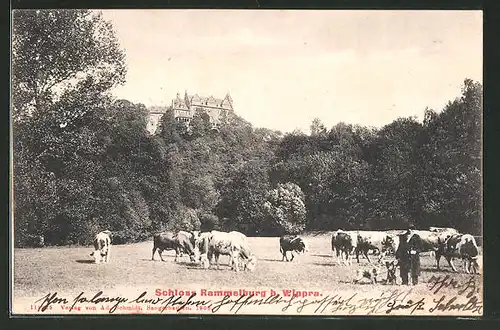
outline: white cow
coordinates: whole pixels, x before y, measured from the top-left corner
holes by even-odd
[[[90,255],[94,257],[95,263],[99,263],[103,262],[108,263],[110,254],[111,244],[111,231],[107,230],[98,233],[95,237],[93,242],[94,246],[94,251]]]
[[[445,232],[450,234],[459,234],[458,230],[454,229],[455,228],[443,227],[429,227],[429,231],[434,232],[442,233]]]
[[[238,273],[240,267],[252,271],[255,269],[256,261],[256,257],[251,253],[250,246],[246,237],[246,236],[238,232],[231,232],[231,233],[216,231],[215,230],[208,233],[201,233],[197,239],[196,245],[200,254],[200,259],[204,268],[208,268],[210,265],[210,261],[214,255],[217,269],[219,269],[219,259],[220,255],[228,255],[230,258],[230,267]]]
[[[368,252],[371,250],[377,250],[380,254],[378,261],[379,263],[391,249],[394,253],[400,240],[395,237],[396,235],[392,233],[381,231],[357,231],[357,246],[355,250],[357,262],[359,263],[359,254],[364,255],[368,262],[371,262],[368,256]]]

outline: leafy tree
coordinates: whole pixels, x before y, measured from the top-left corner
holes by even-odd
[[[266,164],[260,161],[254,161],[248,163],[241,168],[224,187],[221,192],[221,199],[218,204],[216,214],[222,219],[224,219],[223,224],[227,230],[237,230],[247,234],[269,234],[270,228],[265,222],[266,218],[262,205],[266,198],[266,194],[270,187],[269,182]]]
[[[422,223],[426,225],[432,224],[444,226],[452,226],[464,232],[481,233],[481,130],[482,98],[482,86],[478,83],[466,78],[463,85],[461,97],[451,102],[439,113],[428,110],[424,121],[425,133],[421,135],[420,144],[416,150],[415,162],[417,169],[415,176],[416,194],[423,197],[416,204],[420,211]]]
[[[314,118],[312,123],[310,127],[311,135],[312,136],[323,136],[327,134],[327,130],[326,128],[319,118]]]
[[[291,234],[295,234],[299,233],[305,229],[306,211],[304,200],[304,195],[299,186],[289,182],[284,184],[279,184],[276,188],[269,191],[267,195],[267,199],[263,204],[263,208],[273,221],[273,225],[282,233]]]
[[[419,197],[413,191],[413,179],[414,172],[412,156],[423,126],[413,118],[400,118],[383,127],[372,142],[373,152],[372,164],[368,184],[370,193],[369,200],[369,222],[372,228],[400,228],[416,221],[411,211],[412,200]]]
[[[79,84],[80,87],[89,87],[84,82],[92,82],[93,86],[103,92],[108,90],[116,84],[124,82],[126,70],[124,62],[124,54],[119,47],[111,24],[103,19],[101,13],[96,13],[89,10],[14,10],[13,15],[12,61],[13,81],[13,119],[23,118],[32,111],[43,111],[45,104],[50,103],[63,91],[70,89]],[[78,114],[73,113],[63,113],[67,118],[61,120],[61,124]]]

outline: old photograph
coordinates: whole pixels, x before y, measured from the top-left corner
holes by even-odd
[[[10,309],[13,316],[152,314],[218,315],[411,316],[483,316],[482,128],[483,122],[483,16],[481,11],[299,10],[150,10],[18,9],[11,11],[11,190]]]

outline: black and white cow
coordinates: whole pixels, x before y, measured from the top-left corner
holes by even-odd
[[[463,261],[463,266],[466,273],[478,273],[479,269],[478,259],[479,257],[479,249],[474,237],[469,234],[454,234],[446,240],[443,254],[446,259],[454,272],[458,271],[453,263],[453,258],[461,258]]]
[[[90,255],[94,257],[95,263],[99,263],[103,262],[108,263],[109,261],[111,246],[111,232],[108,230],[99,232],[99,233],[95,235],[93,243],[94,247],[94,251]]]

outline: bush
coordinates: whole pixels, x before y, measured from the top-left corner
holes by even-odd
[[[263,206],[265,211],[271,219],[272,223],[276,229],[283,234],[296,234],[301,232],[305,229],[306,223],[306,210],[304,200],[304,195],[298,185],[289,182],[284,184],[278,184],[277,188],[269,191],[267,195],[267,199]]]

